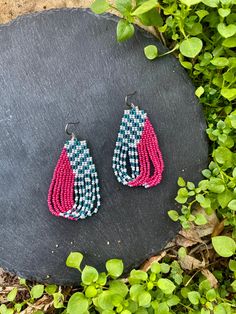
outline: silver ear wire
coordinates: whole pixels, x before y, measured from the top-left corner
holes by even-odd
[[[132,107],[132,108],[136,106],[131,102],[131,104],[128,100],[129,97],[134,95],[138,92],[135,91],[134,92],[127,95],[126,94],[125,101],[125,102],[128,107]]]
[[[78,121],[76,122],[70,122],[66,124],[65,129],[66,134],[73,137],[74,139],[75,135],[73,132],[69,132],[68,129],[69,125],[73,125],[81,123]]]

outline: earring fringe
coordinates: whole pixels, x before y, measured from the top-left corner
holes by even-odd
[[[48,194],[48,206],[51,213],[56,216],[59,216],[73,220],[83,219],[97,212],[100,206],[100,197],[97,172],[88,148],[86,142],[87,141],[80,141],[75,138],[73,138],[66,142],[63,149],[54,172],[53,177]]]
[[[118,136],[113,158],[113,169],[118,181],[123,184],[131,187],[142,186],[146,188],[155,186],[161,182],[164,165],[162,154],[159,147],[158,140],[153,127],[147,115],[143,110],[139,110],[139,108],[135,106],[129,110],[125,110]],[[127,157],[129,161],[131,170],[131,175],[128,174],[127,167]],[[151,166],[153,166],[153,172],[151,175]]]

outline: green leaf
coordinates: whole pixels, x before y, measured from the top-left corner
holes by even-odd
[[[157,58],[158,54],[158,48],[154,45],[149,45],[144,48],[144,53],[147,59],[152,60],[156,58]]]
[[[161,302],[162,303],[159,303],[158,307],[157,312],[154,313],[161,314],[168,314],[170,313],[169,308],[167,302]]]
[[[217,236],[212,238],[212,244],[217,254],[223,257],[228,257],[232,256],[235,252],[236,248],[236,244],[234,240],[232,238],[225,236]]]
[[[183,204],[187,201],[188,197],[188,190],[185,188],[180,188],[178,191],[177,197],[175,199],[178,203]]]
[[[205,291],[205,292],[211,289],[211,283],[206,279],[202,281],[201,281],[199,285],[199,291],[201,292]]]
[[[187,69],[192,69],[192,63],[191,62],[183,61],[180,59],[179,60],[180,62],[183,67]]]
[[[167,274],[170,270],[170,265],[166,263],[162,263],[160,264],[161,268],[161,272]]]
[[[195,12],[198,16],[200,20],[201,21],[204,17],[208,15],[210,13],[206,10],[199,10]]]
[[[221,95],[230,101],[234,100],[235,98],[236,100],[236,88],[222,88],[221,91]]]
[[[7,308],[5,304],[1,304],[3,305],[0,305],[0,313],[3,314],[13,314],[14,313],[14,309],[12,308]]]
[[[232,48],[236,47],[236,36],[232,36],[232,37],[224,39],[222,43],[223,46],[228,48]]]
[[[233,170],[232,174],[233,178],[236,178],[236,166]],[[236,117],[236,116],[235,115],[235,117]],[[232,122],[231,121],[231,123],[232,123]],[[236,125],[235,124],[235,126],[236,126]]]
[[[224,8],[226,9],[222,8],[219,8],[218,11],[219,15],[224,18],[225,17],[226,17],[230,14],[231,10],[230,8]]]
[[[206,198],[201,194],[198,194],[196,197],[196,199],[199,203],[201,206],[201,207],[205,208],[209,208],[211,205],[210,199]]]
[[[13,314],[14,310],[13,309],[7,308],[8,307],[4,304],[1,304],[0,307],[0,314]],[[12,310],[11,312],[9,311]]]
[[[121,295],[123,298],[127,295],[129,290],[128,289],[127,285],[123,282],[120,280],[114,280],[110,282],[109,287],[109,291],[110,291],[115,294]]]
[[[181,260],[182,259],[185,257],[186,257],[187,253],[185,248],[184,247],[180,247],[178,251],[178,256]]]
[[[139,306],[145,307],[149,307],[150,305],[151,300],[151,296],[149,292],[145,291],[144,291],[140,293],[138,297],[138,302]]]
[[[10,302],[13,302],[15,299],[18,291],[16,287],[14,288],[9,292],[7,296],[7,300]]]
[[[138,298],[139,294],[143,292],[144,290],[144,286],[139,284],[135,284],[131,286],[130,291],[130,296],[132,301],[138,302]]]
[[[107,11],[110,7],[109,3],[105,0],[96,0],[92,3],[91,8],[91,10],[96,14],[101,14]]]
[[[134,35],[134,28],[133,24],[129,23],[127,20],[121,19],[120,19],[117,25],[117,40],[118,42],[122,42],[129,39],[130,38]]]
[[[178,195],[175,199],[179,204],[185,204],[188,198],[189,197],[183,197]]]
[[[21,312],[22,308],[24,304],[23,302],[21,303],[16,303],[14,306],[14,308],[18,313]],[[1,314],[1,310],[0,312]],[[42,314],[44,314],[43,312]]]
[[[142,3],[142,4],[131,13],[131,15],[136,16],[138,16],[151,10],[157,6],[157,1],[155,0],[149,0]]]
[[[209,179],[211,176],[211,171],[208,169],[204,169],[202,172],[203,176],[204,176]]]
[[[96,282],[98,278],[98,274],[97,270],[93,267],[86,265],[83,270],[82,273],[81,277],[82,281],[85,285],[89,285],[94,282]]]
[[[7,308],[5,304],[1,304],[0,307],[0,314],[6,314],[7,310]]]
[[[213,65],[214,65],[218,67],[223,67],[228,66],[229,62],[227,58],[223,57],[217,57],[213,59],[210,61]]]
[[[195,215],[195,219],[194,221],[196,225],[203,225],[207,223],[207,221],[206,217],[202,214],[197,214]]]
[[[180,50],[181,54],[185,56],[185,57],[194,58],[199,54],[202,49],[203,44],[201,40],[202,39],[200,39],[196,37],[191,37],[193,38],[189,38],[182,41],[180,45]]]
[[[96,296],[97,294],[97,289],[93,286],[88,286],[85,291],[85,296],[88,298],[92,298]]]
[[[70,298],[68,303],[67,310],[66,310],[68,314],[82,314],[88,310],[89,305],[88,301],[83,294],[84,293],[76,292]]]
[[[146,281],[148,277],[147,273],[146,272],[141,270],[137,270],[133,269],[130,273],[130,278],[133,279],[140,281]]]
[[[201,97],[204,92],[204,88],[201,86],[200,86],[196,89],[195,94],[199,99]]]
[[[180,303],[180,298],[178,296],[174,295],[173,296],[169,296],[171,297],[167,300],[167,305],[170,307],[175,306]]]
[[[111,259],[106,262],[106,267],[108,274],[112,277],[116,278],[122,275],[124,267],[123,262],[122,260],[118,259]]]
[[[228,203],[232,200],[233,196],[233,193],[229,190],[225,190],[224,192],[217,195],[217,199],[220,205],[223,209],[227,207]]]
[[[236,34],[236,25],[233,24],[227,25],[223,23],[219,23],[217,27],[217,29],[221,36],[225,38],[228,38]]]
[[[186,183],[184,179],[181,177],[179,177],[177,182],[178,186],[183,187],[185,187]]]
[[[217,178],[211,177],[208,185],[209,190],[214,193],[221,193],[225,191],[225,187],[223,181],[219,178]]]
[[[142,24],[146,26],[152,26],[161,27],[163,24],[163,20],[160,14],[157,10],[158,9],[154,8],[153,9],[145,13],[138,15],[138,17]]]
[[[236,211],[236,200],[234,199],[235,200],[231,200],[228,205],[228,206],[231,210]]]
[[[178,194],[183,197],[189,196],[188,195],[188,190],[185,188],[181,188],[178,190]]]
[[[169,218],[176,222],[177,220],[178,222],[179,216],[179,215],[177,211],[173,210],[169,210],[168,212],[168,216],[171,217]]]
[[[207,301],[208,300],[211,302],[215,300],[217,296],[216,297],[216,293],[215,289],[211,288],[213,289],[208,290],[206,294]]]
[[[63,308],[64,306],[64,295],[62,293],[58,292],[54,293],[53,294],[53,304],[55,308]]]
[[[236,280],[234,280],[231,284],[232,287],[234,292],[236,292]]]
[[[218,0],[202,0],[202,2],[206,5],[210,7],[214,7],[212,8],[217,7],[218,7],[220,1]]]
[[[112,304],[117,307],[117,306],[121,305],[121,304],[123,301],[123,297],[119,294],[112,294],[111,301],[112,299]]]
[[[234,129],[236,129],[236,115],[235,114],[231,114],[229,117],[231,124]],[[233,172],[233,174],[235,170],[235,176],[233,175],[235,178],[236,176],[236,166]]]
[[[236,273],[236,260],[230,260],[229,263],[229,269],[234,272]]]
[[[50,295],[54,294],[55,293],[57,289],[57,285],[53,284],[49,285],[48,284],[45,288],[45,292],[49,294]]]
[[[112,293],[109,291],[103,291],[98,297],[98,303],[99,307],[100,307],[104,310],[112,310],[114,306],[112,300],[113,293]]]
[[[71,252],[67,258],[66,263],[67,266],[70,267],[75,268],[81,271],[80,266],[83,259],[83,255],[81,253],[77,252]]]
[[[228,304],[221,303],[221,304],[216,305],[214,308],[214,314],[231,314],[231,313],[233,314],[229,308]]]
[[[194,305],[198,305],[201,297],[200,293],[196,291],[191,291],[189,292],[188,293],[188,298],[190,302]]]
[[[116,7],[120,13],[121,13],[125,16],[128,16],[130,13],[132,9],[132,4],[131,0],[117,0],[115,1]]]
[[[151,265],[151,272],[156,273],[154,274],[159,274],[161,271],[161,267],[160,263],[157,262],[153,262]]]
[[[157,286],[161,289],[164,294],[172,294],[176,287],[174,283],[171,280],[163,278],[160,278],[157,283]]]
[[[30,293],[32,298],[36,299],[41,297],[43,295],[44,289],[44,285],[38,284],[39,285],[35,285],[31,290]]]
[[[104,286],[106,284],[107,280],[107,276],[105,272],[101,272],[103,273],[99,273],[99,276],[97,280],[97,284],[102,285],[100,286]]]
[[[180,0],[181,2],[182,3],[188,6],[189,7],[193,5],[195,5],[201,2],[201,0]]]
[[[232,164],[232,160],[233,156],[232,153],[228,148],[224,147],[218,147],[218,148],[214,150],[213,155],[218,163],[222,164],[227,163],[230,165]]]
[[[19,281],[20,285],[26,285],[26,279],[22,278],[19,278]]]

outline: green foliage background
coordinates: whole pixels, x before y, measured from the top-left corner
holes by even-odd
[[[111,5],[105,0],[96,0],[91,7],[94,12],[99,14],[111,8],[118,11],[122,16],[117,25],[117,40],[121,42],[130,38],[134,35],[133,22],[138,21],[145,26],[152,26],[160,40],[170,48],[169,52],[159,56],[158,49],[155,45],[150,45],[144,48],[144,53],[148,59],[153,60],[174,52],[181,64],[188,72],[196,87],[196,95],[203,106],[208,124],[207,133],[211,142],[210,162],[209,168],[202,171],[204,178],[197,186],[180,178],[178,182],[180,187],[176,201],[182,205],[181,215],[171,209],[169,216],[175,220],[179,220],[184,228],[188,228],[192,221],[203,225],[206,221],[202,214],[195,216],[191,213],[194,203],[199,203],[208,215],[216,210],[220,218],[224,219],[225,225],[230,225],[233,229],[233,235],[236,236],[236,157],[235,153],[236,127],[236,112],[235,108],[236,98],[236,56],[235,52],[236,42],[236,0],[230,0],[165,0],[161,1],[151,0],[138,0],[135,4],[129,0],[116,0],[115,5]]]
[[[144,55],[150,60],[154,60],[173,52],[183,67],[187,70],[196,87],[196,95],[203,106],[208,126],[206,131],[210,141],[209,167],[201,172],[205,178],[196,185],[185,178],[179,178],[178,182],[179,188],[176,200],[181,206],[180,213],[171,208],[168,214],[171,219],[180,222],[185,230],[194,225],[203,225],[207,223],[207,215],[215,212],[221,222],[222,230],[217,235],[212,237],[211,244],[214,250],[213,261],[209,266],[218,285],[202,274],[200,269],[194,272],[183,270],[178,262],[188,255],[186,248],[179,248],[177,258],[164,258],[160,263],[154,262],[149,270],[132,270],[127,278],[120,279],[123,273],[123,261],[115,259],[106,262],[106,272],[99,273],[93,266],[81,266],[83,255],[78,252],[71,253],[67,260],[67,266],[75,268],[81,273],[82,282],[76,291],[68,295],[55,285],[30,285],[22,278],[20,284],[28,289],[30,297],[20,302],[16,301],[18,290],[14,288],[7,296],[8,303],[0,306],[0,314],[10,314],[21,311],[28,304],[32,304],[44,294],[52,296],[54,304],[54,311],[59,313],[78,314],[96,313],[109,314],[115,313],[128,314],[132,313],[143,314],[153,313],[158,314],[178,313],[205,314],[225,314],[236,313],[236,263],[235,259],[236,243],[236,155],[235,151],[236,133],[236,51],[236,0],[139,0],[135,2],[130,0],[116,0],[115,4],[104,0],[95,0],[90,9],[97,14],[101,14],[111,9],[115,10],[122,16],[117,25],[117,40],[121,42],[132,37],[135,31],[133,24],[137,21],[143,25],[152,27],[158,37],[170,50],[160,56],[156,45],[150,45],[144,48]],[[38,314],[43,312],[38,310]]]

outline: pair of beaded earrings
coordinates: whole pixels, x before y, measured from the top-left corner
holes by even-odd
[[[70,140],[66,141],[55,169],[48,194],[48,203],[49,209],[53,215],[62,217],[73,220],[83,219],[90,216],[98,211],[101,203],[100,199],[99,184],[96,168],[85,140],[79,141],[74,134],[68,132],[68,125],[73,123],[68,123],[65,129],[66,133],[72,136]],[[128,95],[125,100],[130,109],[124,111],[124,113],[115,147],[112,165],[113,170],[118,182],[131,187],[142,186],[146,188],[154,187],[161,182],[164,165],[161,152],[159,148],[158,141],[153,127],[146,113],[133,104],[129,104],[127,100]]]

